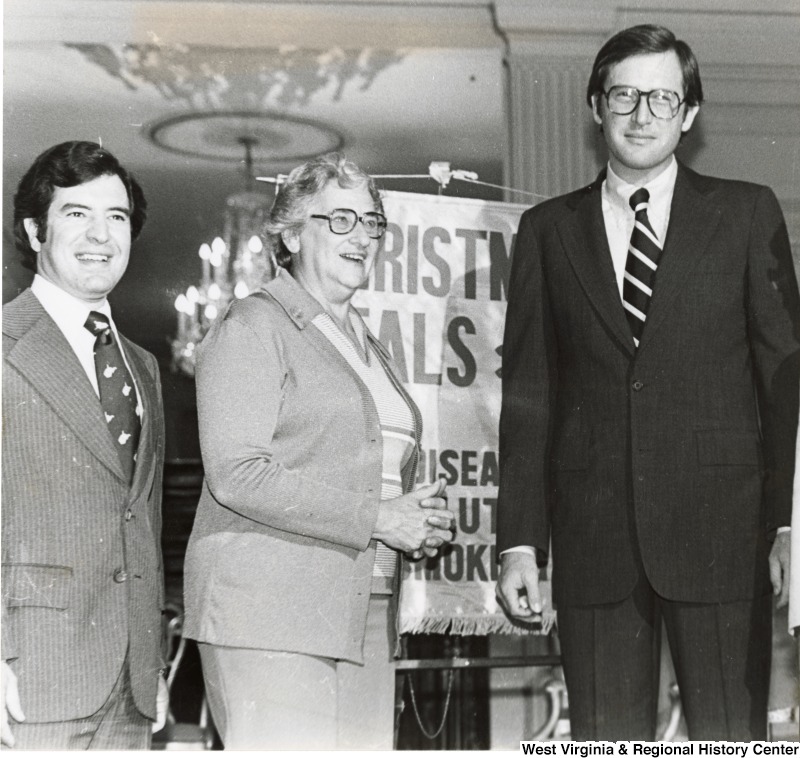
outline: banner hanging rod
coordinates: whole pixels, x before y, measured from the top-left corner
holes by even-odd
[[[549,199],[549,196],[502,185],[486,182],[479,180],[476,172],[458,169],[451,169],[450,162],[438,161],[432,161],[427,174],[395,174],[371,175],[375,179],[433,179],[439,184],[440,192],[446,188],[451,180],[456,180],[502,190],[541,199]],[[257,181],[272,183],[276,185],[276,193],[278,188],[288,177],[284,174],[279,174],[274,177],[256,177]]]

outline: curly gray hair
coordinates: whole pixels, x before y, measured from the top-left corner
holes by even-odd
[[[269,252],[279,266],[291,270],[293,257],[283,242],[282,233],[287,231],[299,234],[308,219],[308,209],[313,200],[331,181],[336,180],[340,188],[353,189],[365,186],[373,199],[377,210],[383,213],[383,206],[380,194],[372,178],[355,164],[339,153],[333,152],[312,159],[292,170],[278,191],[274,202],[264,226],[264,234]]]

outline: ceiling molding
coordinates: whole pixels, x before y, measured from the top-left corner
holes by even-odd
[[[66,4],[63,0],[4,0],[4,35],[6,44],[44,42],[115,43],[149,43],[154,41],[240,48],[290,46],[326,48],[334,38],[340,47],[376,47],[389,48],[424,47],[443,48],[501,47],[502,40],[495,30],[491,3],[483,0],[456,0],[452,2],[364,2],[357,0],[342,2],[263,2],[188,0],[74,0]]]
[[[567,56],[593,59],[600,45],[615,32],[632,25],[644,23],[663,24],[691,43],[702,63],[724,64],[748,59],[774,64],[800,65],[800,47],[796,44],[800,34],[800,4],[795,0],[679,0],[670,4],[660,0],[631,0],[621,3],[616,0],[569,0],[556,4],[549,0],[496,0],[496,18],[498,30],[508,39],[512,52],[538,57]]]
[[[720,17],[730,15],[760,16],[769,15],[784,15],[788,17],[800,17],[800,7],[796,0],[673,0],[668,3],[663,0],[628,0],[624,3],[617,0],[563,0],[557,4],[551,0],[495,0],[493,5],[496,9],[499,26],[505,31],[541,31],[550,33],[560,31],[591,30],[593,24],[599,23],[603,25],[618,18],[638,13],[668,15],[675,14],[702,14]],[[595,26],[594,32],[603,33],[603,26]]]

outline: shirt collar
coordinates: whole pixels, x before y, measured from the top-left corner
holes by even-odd
[[[677,161],[673,155],[669,166],[651,181],[642,186],[648,190],[650,194],[649,202],[651,206],[657,206],[671,200],[678,171]],[[632,213],[629,204],[629,198],[640,186],[630,184],[615,174],[609,163],[607,168],[606,181],[606,189],[609,200],[620,207],[624,208]]]
[[[66,292],[55,284],[36,273],[31,286],[31,290],[40,302],[47,313],[58,325],[83,325],[91,311],[95,311],[107,316],[113,327],[110,307],[106,298],[102,303],[91,306]]]

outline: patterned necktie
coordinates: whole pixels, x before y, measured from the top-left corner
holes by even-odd
[[[109,430],[129,482],[132,480],[140,431],[140,421],[137,411],[137,398],[133,382],[107,317],[100,313],[91,311],[84,327],[95,335],[94,357],[101,404]]]
[[[630,243],[625,267],[622,299],[628,321],[632,330],[634,342],[637,348],[642,334],[651,297],[661,250],[661,245],[648,219],[647,210],[649,198],[649,191],[641,187],[633,193],[629,201],[635,213],[635,221]]]

